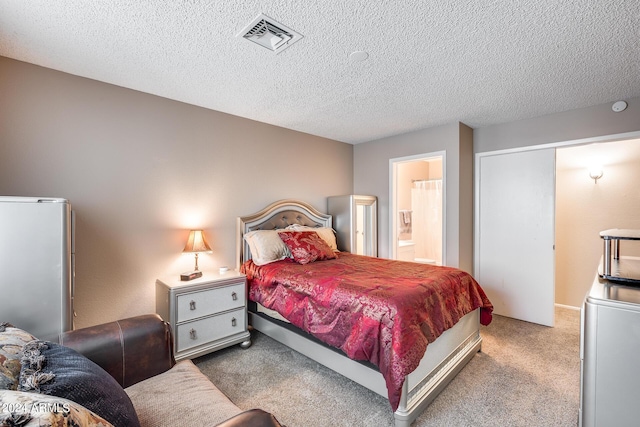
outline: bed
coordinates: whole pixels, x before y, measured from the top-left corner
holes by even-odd
[[[480,287],[470,275],[457,269],[367,257],[338,251],[327,232],[332,226],[332,218],[303,202],[295,200],[281,200],[254,214],[238,218],[238,232],[237,241],[239,270],[248,275],[249,321],[253,328],[303,354],[388,399],[394,414],[396,427],[408,427],[481,348],[480,324],[489,324],[493,307]],[[298,252],[300,241],[315,250]]]

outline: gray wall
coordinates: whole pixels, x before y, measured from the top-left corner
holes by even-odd
[[[255,212],[277,199],[300,198],[324,212],[328,195],[351,194],[353,187],[353,146],[205,109],[0,57],[0,195],[63,197],[70,200],[77,215],[76,326],[81,327],[121,318],[155,311],[154,283],[157,278],[193,269],[193,256],[181,255],[190,228],[203,228],[214,252],[200,256],[200,269],[214,269],[222,265],[235,267],[236,217]]]
[[[255,212],[277,198],[300,198],[325,211],[327,196],[354,193],[378,196],[379,255],[389,257],[389,159],[445,150],[447,154],[447,262],[471,271],[473,224],[472,194],[473,160],[470,153],[543,144],[640,130],[640,98],[630,99],[627,111],[613,114],[610,103],[573,111],[473,130],[458,122],[354,146],[296,132],[7,59],[0,57],[0,194],[70,198],[77,216],[76,324],[80,327],[143,313],[154,312],[154,281],[158,276],[173,275],[193,268],[193,257],[180,255],[189,228],[204,228],[214,252],[200,256],[202,269],[235,264],[235,217]]]
[[[616,113],[611,110],[613,102],[575,110],[482,128],[473,131],[474,152],[483,152],[576,140],[636,131],[640,130],[640,96],[632,99],[627,99],[628,108],[622,112]]]
[[[445,214],[446,264],[471,272],[473,268],[473,177],[472,173],[473,151],[472,130],[465,125],[457,122],[451,124],[423,130],[355,145],[354,150],[354,192],[358,194],[373,195],[378,198],[378,248],[380,257],[390,257],[392,252],[389,242],[390,236],[390,222],[389,213],[390,207],[389,194],[390,190],[389,163],[393,159],[442,151],[446,151],[445,170]]]

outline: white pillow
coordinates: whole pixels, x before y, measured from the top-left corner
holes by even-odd
[[[257,265],[263,265],[283,259],[292,256],[288,248],[279,236],[277,230],[256,230],[244,234],[244,239],[248,244],[250,249],[253,262]]]
[[[327,244],[333,251],[338,252],[337,244],[335,235],[335,231],[329,227],[313,227],[294,224],[287,227],[286,229],[290,230],[301,231],[315,231]]]

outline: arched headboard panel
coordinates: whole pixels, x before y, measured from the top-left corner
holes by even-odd
[[[238,263],[237,268],[239,269],[243,262],[251,258],[249,247],[243,237],[245,233],[255,230],[269,230],[285,228],[290,225],[296,224],[314,227],[332,227],[332,219],[331,215],[323,214],[307,203],[291,199],[286,199],[275,202],[258,212],[250,215],[238,218],[237,223],[237,259]]]

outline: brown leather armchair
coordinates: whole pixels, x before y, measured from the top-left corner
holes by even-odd
[[[60,335],[60,344],[73,348],[100,366],[114,378],[125,388],[171,369],[176,363],[173,351],[173,340],[169,324],[165,322],[157,314],[149,314],[67,332]],[[273,415],[260,409],[251,409],[240,413],[219,424],[218,427],[282,427]]]

